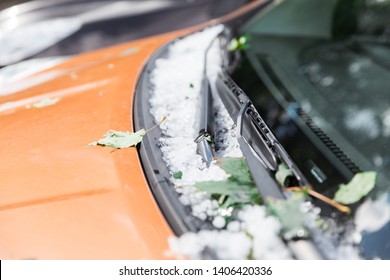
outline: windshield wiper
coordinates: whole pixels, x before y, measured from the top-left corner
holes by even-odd
[[[221,71],[218,76],[216,82],[216,89],[221,99],[233,120],[236,123],[238,131],[238,141],[243,152],[254,180],[263,198],[271,197],[277,199],[283,199],[284,195],[275,181],[269,174],[270,171],[275,171],[278,169],[279,159],[283,161],[292,172],[301,186],[309,186],[308,182],[301,172],[292,160],[263,120],[244,91],[231,79],[227,73]]]
[[[205,163],[209,167],[214,157],[213,148],[213,141],[215,134],[214,120],[213,101],[210,84],[207,71],[208,57],[210,50],[215,42],[220,38],[222,32],[211,41],[206,49],[203,60],[203,69],[201,85],[200,90],[200,103],[199,101],[200,109],[198,119],[198,134],[194,141],[197,143],[197,152],[202,158]]]
[[[279,158],[283,161],[291,171],[301,186],[309,186],[308,182],[299,169],[291,159],[287,153],[268,127],[246,94],[233,80],[225,71],[220,71],[215,83],[216,90],[230,115],[237,126],[238,130],[238,141],[246,159],[253,178],[264,200],[268,197],[279,199],[283,199],[284,195],[275,181],[269,174],[270,171],[277,171],[279,164]],[[197,144],[197,151],[202,157],[208,167],[214,157],[213,153],[212,140],[214,136],[214,126],[213,99],[207,70],[209,52],[214,43],[219,40],[220,48],[223,49],[221,45],[225,30],[224,30],[213,39],[209,44],[205,52],[203,74],[201,85],[199,125],[198,130],[198,134],[195,140]],[[224,63],[229,60],[227,57],[222,57],[222,62]],[[224,64],[221,69],[227,69],[228,65]]]
[[[225,30],[217,36],[212,41],[205,52],[203,77],[201,87],[201,95],[199,125],[199,134],[195,141],[198,143],[198,151],[209,166],[213,157],[212,144],[210,140],[214,135],[213,110],[212,105],[213,95],[218,94],[233,120],[236,123],[238,131],[238,141],[241,149],[248,164],[249,170],[258,189],[260,194],[264,201],[270,198],[281,200],[286,199],[282,191],[270,174],[270,171],[277,171],[279,164],[279,159],[283,160],[293,173],[301,186],[308,186],[307,181],[267,126],[253,105],[249,98],[228,75],[224,70],[220,72],[215,82],[215,87],[211,87],[207,71],[207,58],[209,51],[216,40],[220,40],[220,49]],[[309,240],[285,240],[288,246],[295,257],[299,259],[323,259],[322,255],[314,245]],[[227,53],[222,53],[222,63],[227,61],[226,57]],[[228,65],[223,65],[222,69],[228,69]],[[211,93],[215,89],[217,93]]]
[[[249,170],[264,202],[269,198],[281,200],[286,199],[282,191],[270,174],[270,171],[276,171],[279,163],[278,158],[282,160],[288,166],[295,176],[301,186],[308,186],[308,182],[272,133],[255,108],[249,98],[225,72],[220,72],[216,81],[216,89],[218,93],[234,122],[236,123],[238,132],[238,141],[241,149],[247,162]],[[288,246],[295,257],[299,259],[323,259],[322,254],[310,240],[293,240],[285,240]]]

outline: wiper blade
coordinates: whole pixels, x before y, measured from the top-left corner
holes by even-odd
[[[241,149],[245,150],[245,157],[253,158],[253,162],[248,162],[248,165],[254,166],[256,160],[262,164],[269,177],[269,171],[277,171],[279,159],[283,160],[292,172],[301,186],[308,186],[308,182],[301,172],[278,141],[255,108],[249,98],[241,88],[224,72],[220,72],[216,82],[216,88],[218,93],[232,118],[236,123],[238,127],[239,141]],[[281,198],[277,191],[267,191],[267,193],[272,193],[271,197]],[[255,181],[259,171],[259,167],[255,167],[253,172],[253,176]],[[260,192],[266,192],[262,189],[265,184],[264,180],[259,188]],[[279,189],[274,182],[270,188]]]
[[[253,122],[247,123],[245,120],[245,115],[251,103],[248,98],[241,106],[240,111],[238,115],[237,122],[238,136],[237,140],[248,164],[249,169],[262,198],[265,200],[269,197],[277,199],[284,199],[284,196],[274,179],[270,176],[265,164],[263,163],[267,160],[265,154],[261,154],[265,157],[261,159],[259,156],[250,144],[248,140],[244,135],[245,126]],[[254,136],[258,139],[262,138]]]
[[[213,149],[213,145],[212,145],[215,134],[214,122],[213,101],[207,70],[208,56],[211,48],[221,34],[219,34],[210,42],[206,50],[204,55],[203,68],[203,75],[201,83],[200,94],[200,111],[198,119],[198,134],[194,141],[197,143],[197,152],[202,158],[205,163],[209,167],[214,157]]]
[[[248,167],[261,196],[264,201],[270,198],[282,200],[286,198],[274,179],[271,176],[269,172],[277,170],[278,164],[278,157],[280,157],[288,166],[302,185],[308,185],[307,181],[293,162],[267,126],[264,122],[246,94],[235,83],[226,73],[220,71],[216,83],[216,89],[230,115],[237,125],[238,135],[238,142],[248,164]],[[288,246],[295,257],[299,259],[323,259],[322,254],[310,240],[285,240]]]
[[[198,135],[194,140],[197,144],[197,153],[201,155],[203,160],[206,162],[208,168],[214,157],[212,146],[212,142],[215,134],[214,131],[214,122],[213,105],[210,87],[210,85],[207,77],[204,75],[201,85],[200,113],[199,120]]]

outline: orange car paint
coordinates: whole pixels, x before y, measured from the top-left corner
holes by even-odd
[[[132,131],[132,111],[133,95],[138,76],[150,54],[163,44],[181,33],[167,35],[128,44],[74,58],[49,72],[61,73],[51,80],[23,91],[1,97],[0,104],[12,102],[16,105],[0,112],[1,159],[0,164],[0,259],[39,258],[44,259],[162,259],[167,248],[167,240],[172,233],[154,200],[143,174],[135,148],[112,151],[108,148],[85,146],[110,129]],[[51,106],[41,108],[25,107],[44,98],[61,98],[59,102]]]
[[[151,54],[160,47],[173,39],[206,26],[210,22],[195,27],[117,46],[72,58],[58,66],[18,82],[16,89],[11,86],[1,90],[9,93],[0,97],[0,104],[8,104],[0,108],[0,195],[0,259],[167,259],[168,239],[173,234],[154,199],[144,176],[136,148],[117,150],[100,147],[88,147],[87,144],[98,139],[110,129],[132,131],[132,110],[134,93],[138,77]],[[60,97],[59,103],[36,109],[30,105],[43,99]],[[258,1],[248,5],[238,12],[243,12],[264,1]],[[27,89],[19,90],[24,83],[30,85]],[[230,19],[235,13],[221,19]]]

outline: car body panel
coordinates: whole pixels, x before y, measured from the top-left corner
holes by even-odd
[[[56,73],[56,77],[30,89],[0,97],[0,104],[15,104],[0,112],[2,147],[1,145],[0,180],[0,214],[1,258],[10,258],[164,258],[168,238],[172,233],[152,196],[143,174],[136,148],[116,150],[98,147],[87,147],[86,144],[98,139],[110,129],[132,131],[132,96],[138,76],[148,56],[160,46],[180,34],[173,33],[144,41],[136,42],[78,57],[33,78],[52,73]],[[58,103],[43,108],[25,107],[45,98],[61,98]]]
[[[133,131],[133,110],[134,94],[138,78],[151,55],[162,46],[175,39],[220,21],[229,20],[240,14],[262,5],[266,1],[256,1],[224,17],[182,30],[148,38],[73,57],[50,69],[8,84],[0,90],[0,136],[2,140],[0,168],[0,258],[5,259],[158,259],[173,258],[167,253],[169,237],[174,235],[152,194],[140,163],[137,148],[113,149],[86,145],[104,136],[108,130]],[[49,106],[36,108],[37,101],[59,98],[58,102]]]

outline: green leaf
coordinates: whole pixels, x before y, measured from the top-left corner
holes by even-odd
[[[275,177],[278,183],[282,186],[284,186],[284,184],[287,178],[288,177],[294,174],[292,172],[284,163],[281,164],[279,164],[278,169],[275,175]]]
[[[291,196],[285,200],[267,199],[268,208],[271,214],[279,219],[282,225],[282,235],[284,239],[289,240],[293,238],[298,238],[307,237],[309,234],[307,230],[304,226],[304,215],[300,209],[301,205],[305,200],[305,195],[301,192],[292,192]]]
[[[234,51],[238,50],[238,47],[239,43],[237,39],[233,38],[229,43],[227,47],[228,51]]]
[[[205,191],[213,194],[228,195],[233,195],[237,193],[247,193],[251,192],[253,188],[251,186],[245,185],[240,185],[233,181],[227,180],[223,181],[215,181],[197,182],[195,185],[197,189],[201,191]]]
[[[111,130],[106,133],[103,138],[95,142],[88,144],[88,146],[93,146],[98,145],[121,149],[135,146],[142,141],[144,135],[148,132],[154,129],[159,126],[166,120],[167,116],[163,116],[162,120],[157,124],[151,128],[147,130],[141,129],[135,132],[123,132],[119,131]]]
[[[254,183],[252,178],[248,167],[246,162],[244,158],[225,158],[221,160],[220,159],[219,165],[226,173],[230,174],[230,175],[229,179],[232,180],[237,181],[241,184],[249,184],[253,185]]]
[[[241,158],[225,158],[220,160],[218,164],[224,171],[230,175],[226,181],[215,181],[199,182],[194,185],[200,191],[205,191],[211,194],[214,199],[219,200],[220,207],[225,208],[232,206],[238,208],[246,204],[262,204],[261,198],[251,176],[245,159]]]
[[[246,204],[262,204],[261,198],[254,182],[250,174],[248,166],[244,158],[225,158],[220,160],[218,164],[224,171],[230,175],[226,181],[215,181],[199,182],[194,185],[200,191],[208,192],[214,199],[218,200],[221,208],[227,208],[230,206],[234,206],[235,208],[239,208]]]
[[[348,184],[341,184],[338,190],[335,195],[334,200],[340,203],[347,204],[352,204],[357,202],[364,197],[374,188],[377,174],[377,173],[372,171],[370,172],[365,172],[357,173]]]
[[[315,224],[316,227],[323,230],[327,230],[329,228],[329,224],[324,220],[320,218],[319,218],[317,219],[316,219],[314,224]]]
[[[111,130],[105,134],[103,138],[95,142],[88,144],[90,146],[99,145],[104,146],[121,149],[135,146],[142,141],[143,137],[146,133],[147,132],[143,129],[138,130],[140,131],[134,132],[124,132]]]
[[[240,203],[240,204],[253,203],[258,203],[259,199],[259,195],[257,189],[254,185],[243,185],[236,181],[228,180],[223,181],[215,181],[199,182],[194,185],[200,191],[204,191],[209,193],[213,195],[226,196],[228,197],[222,204],[225,208],[233,204]]]
[[[189,86],[190,88],[194,88],[194,87],[193,83],[190,83]]]
[[[32,107],[35,108],[40,108],[44,107],[51,106],[57,103],[62,99],[58,97],[56,98],[44,98],[38,102],[35,103],[31,105],[27,105],[26,108],[28,108],[28,109]]]
[[[180,171],[175,172],[173,173],[173,177],[176,179],[182,179],[182,177],[183,173]]]
[[[249,47],[248,43],[249,39],[249,36],[247,35],[243,36],[242,36],[237,39],[238,38],[233,38],[229,43],[227,47],[228,51],[235,51],[239,50],[248,49]]]

